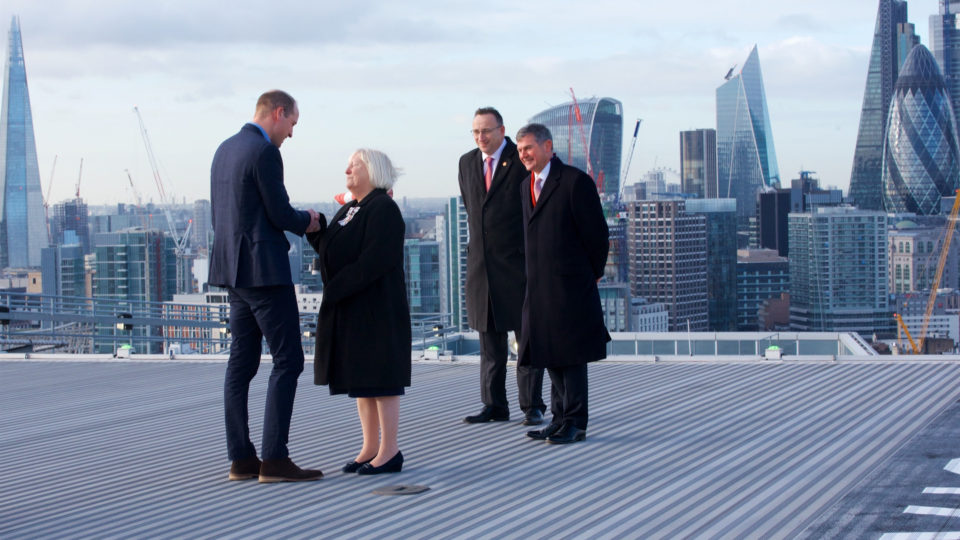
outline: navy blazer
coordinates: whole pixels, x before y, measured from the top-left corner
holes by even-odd
[[[296,210],[290,204],[283,180],[283,164],[279,149],[267,140],[256,125],[247,123],[239,132],[222,143],[215,153],[211,169],[211,212],[214,234],[214,241],[210,256],[208,283],[215,286],[242,288],[293,284],[288,257],[289,243],[284,234],[285,230],[303,236],[310,222],[309,212]]]

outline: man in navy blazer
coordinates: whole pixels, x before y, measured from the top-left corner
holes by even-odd
[[[610,337],[605,327],[597,284],[603,273],[609,249],[609,233],[596,186],[589,176],[577,168],[564,164],[553,154],[552,137],[548,129],[540,124],[528,124],[517,133],[517,145],[519,156],[530,175],[520,191],[525,229],[526,291],[523,306],[519,364],[547,368],[552,384],[551,397],[552,420],[546,428],[528,432],[527,436],[557,445],[585,440],[588,417],[587,363],[604,358]]]
[[[324,217],[313,210],[299,212],[291,206],[283,181],[283,166],[279,148],[285,139],[291,136],[299,117],[298,105],[287,93],[276,90],[264,93],[258,100],[253,120],[221,144],[214,157],[211,172],[211,212],[215,237],[210,257],[208,284],[226,288],[229,294],[231,345],[224,386],[225,423],[228,455],[232,463],[228,478],[232,481],[259,478],[260,482],[319,480],[321,471],[299,469],[288,456],[287,442],[298,376],[303,370],[304,359],[300,337],[299,314],[288,258],[289,244],[283,232],[287,230],[299,235],[320,230],[326,223]],[[273,358],[273,368],[269,378],[263,426],[261,463],[250,440],[248,424],[248,401],[249,385],[260,365],[261,341],[265,336]]]

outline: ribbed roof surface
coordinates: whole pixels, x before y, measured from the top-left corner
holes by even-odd
[[[223,363],[113,363],[25,361],[0,364],[0,538],[213,538],[426,538],[793,537],[960,395],[960,362],[768,363],[601,363],[590,366],[591,418],[587,442],[557,447],[526,439],[518,421],[475,426],[461,424],[462,417],[479,409],[477,364],[415,364],[412,388],[402,400],[401,447],[407,460],[402,474],[360,478],[338,472],[359,448],[359,428],[353,401],[308,384],[310,367],[302,378],[291,435],[291,456],[302,466],[318,466],[328,473],[321,482],[265,485],[227,481],[221,403]],[[252,430],[258,437],[268,364],[263,366],[251,392]],[[397,483],[427,485],[432,489],[420,495],[384,497],[372,494],[372,489]],[[511,375],[507,385],[515,405],[515,384]]]

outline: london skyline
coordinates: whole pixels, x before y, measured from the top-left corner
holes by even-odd
[[[473,143],[468,132],[473,109],[486,104],[500,108],[510,135],[536,113],[569,100],[571,86],[579,97],[613,97],[624,104],[624,162],[635,118],[643,119],[627,184],[655,166],[679,170],[679,131],[716,127],[715,91],[731,66],[738,70],[754,44],[758,46],[782,181],[790,181],[802,169],[816,171],[823,185],[847,190],[876,14],[876,0],[836,3],[816,1],[784,7],[751,0],[715,4],[697,0],[672,7],[644,1],[630,6],[609,2],[592,3],[589,17],[577,3],[457,5],[423,2],[401,7],[377,2],[347,7],[280,2],[270,9],[278,17],[266,28],[260,6],[241,2],[229,13],[221,13],[210,3],[167,2],[162,6],[98,3],[96,11],[79,2],[34,3],[17,0],[0,8],[0,20],[20,19],[43,190],[47,190],[54,154],[58,159],[50,197],[51,205],[74,196],[80,159],[84,158],[81,196],[93,205],[134,201],[124,170],[128,168],[144,201],[159,201],[133,107],[140,107],[169,195],[190,200],[209,197],[209,163],[216,145],[250,119],[257,94],[275,86],[289,91],[300,101],[301,121],[283,148],[288,190],[294,201],[328,200],[343,189],[343,170],[348,154],[359,145],[384,149],[406,173],[397,184],[397,196],[422,197],[456,195],[456,161]],[[928,18],[937,12],[937,0],[910,0],[907,13],[924,45],[930,45]]]

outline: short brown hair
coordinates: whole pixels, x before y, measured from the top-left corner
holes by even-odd
[[[264,93],[258,98],[256,106],[256,113],[258,114],[275,110],[278,106],[284,108],[284,116],[287,117],[293,114],[296,102],[288,93],[280,90],[272,90]]]

